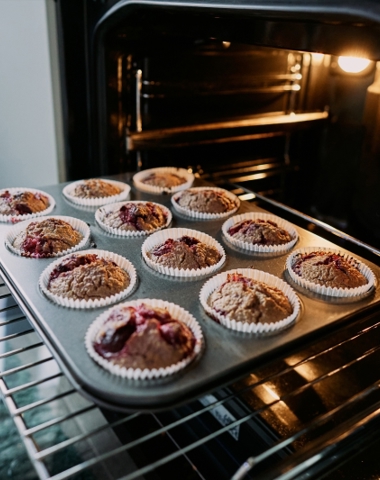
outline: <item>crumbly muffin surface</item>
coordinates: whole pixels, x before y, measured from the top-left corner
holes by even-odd
[[[153,186],[164,188],[170,188],[178,186],[184,184],[186,181],[186,179],[180,176],[169,172],[164,173],[152,173],[143,179],[142,178],[142,183]]]
[[[0,194],[0,214],[7,215],[21,215],[41,212],[45,210],[49,207],[49,202],[48,197],[40,193],[35,193],[28,191],[12,194],[7,190]]]
[[[195,338],[191,330],[182,322],[174,318],[164,309],[155,307],[142,303],[136,307],[130,306],[122,306],[112,312],[97,334],[93,343],[95,351],[101,356],[116,365],[127,368],[141,369],[164,368],[177,363],[192,353],[195,343]]]
[[[97,256],[96,254],[74,254],[61,262],[51,273],[48,285],[48,290],[55,295],[76,300],[82,300],[99,299],[108,297],[118,293],[126,289],[130,282],[129,276],[124,270],[111,261]]]
[[[125,231],[148,231],[155,230],[165,225],[167,218],[165,212],[159,205],[149,202],[145,203],[127,203],[122,206],[118,210],[107,213],[102,220],[105,225]]]
[[[80,198],[88,199],[95,198],[102,198],[120,194],[122,190],[118,187],[108,182],[101,179],[88,179],[90,180],[85,180],[77,185],[72,193],[73,196]]]
[[[257,245],[266,245],[270,246],[286,244],[292,240],[290,233],[283,228],[279,227],[277,223],[271,220],[254,219],[248,219],[240,222],[230,228],[228,232],[234,239]]]
[[[226,282],[213,291],[207,301],[208,305],[220,314],[232,320],[251,324],[264,323],[274,323],[286,318],[293,312],[293,308],[289,300],[283,292],[276,288],[243,276],[242,274],[228,274]]]
[[[234,209],[236,207],[235,203],[228,196],[222,192],[210,189],[194,190],[189,189],[184,191],[177,199],[178,205],[185,209],[203,213],[224,213]]]
[[[294,272],[303,279],[326,287],[347,288],[354,288],[359,287],[368,283],[367,278],[351,263],[346,260],[341,256],[331,252],[325,251],[317,251],[301,255],[292,267]]]
[[[206,244],[193,237],[184,236],[177,239],[168,239],[166,242],[147,253],[148,257],[154,262],[163,266],[171,268],[186,269],[200,269],[217,264],[221,260],[221,255],[218,250],[214,247]]]
[[[21,251],[22,256],[39,258],[48,257],[52,255],[69,249],[79,244],[83,237],[83,235],[72,227],[69,223],[61,219],[55,218],[50,218],[40,221],[31,222],[15,239],[13,243],[14,247]]]

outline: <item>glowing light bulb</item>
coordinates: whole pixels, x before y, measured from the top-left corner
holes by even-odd
[[[360,73],[364,71],[369,65],[371,61],[369,59],[350,56],[340,56],[338,59],[338,65],[344,72],[349,73]]]

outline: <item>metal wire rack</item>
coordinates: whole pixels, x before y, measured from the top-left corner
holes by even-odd
[[[306,471],[309,478],[316,478],[323,469],[336,467],[342,459],[365,448],[376,438],[380,415],[380,372],[370,366],[380,364],[380,316],[374,312],[340,332],[325,338],[306,350],[301,350],[256,371],[236,383],[193,402],[170,411],[150,414],[132,413],[127,415],[102,410],[79,395],[71,385],[18,306],[4,283],[0,279],[0,387],[3,398],[39,478],[61,480],[68,478],[103,478],[128,480],[148,478],[186,478],[197,479],[230,478],[237,480],[244,478],[301,478]]]

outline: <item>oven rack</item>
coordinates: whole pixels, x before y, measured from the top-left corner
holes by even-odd
[[[181,460],[181,467],[191,471],[194,479],[221,478],[239,480],[244,478],[265,479],[301,479],[306,471],[309,478],[316,478],[322,469],[330,468],[341,460],[368,447],[376,438],[380,421],[380,372],[368,381],[367,385],[337,404],[303,423],[296,421],[296,427],[286,432],[281,421],[283,415],[286,421],[294,415],[287,405],[310,389],[329,381],[334,376],[348,371],[359,362],[376,364],[380,350],[380,342],[369,348],[363,338],[376,337],[380,329],[380,319],[375,316],[356,322],[355,328],[346,329],[338,338],[333,336],[317,344],[306,356],[304,351],[296,352],[282,362],[282,368],[268,366],[231,386],[195,402],[192,411],[186,406],[177,408],[168,419],[166,412],[149,414],[133,413],[128,415],[102,411],[95,404],[84,399],[73,388],[16,303],[5,284],[0,280],[0,391],[24,445],[28,456],[39,478],[61,480],[68,478],[104,478],[129,480],[149,478],[149,473]],[[217,466],[211,465],[211,472],[215,467],[215,476],[206,476],[197,461],[196,451],[223,438],[237,442],[236,436],[242,435],[242,428],[255,420],[253,429],[266,439],[266,445],[253,455],[247,455],[236,468],[221,466],[225,476],[218,474]],[[352,358],[333,368],[316,374],[314,379],[281,394],[276,389],[281,379],[314,365],[343,347],[356,351]],[[137,465],[130,451],[149,444],[156,438],[160,443],[164,436],[170,444],[170,451],[149,463]],[[198,421],[207,414],[213,421],[213,429],[183,445],[183,433],[176,434],[176,430]],[[146,424],[147,419],[156,426],[137,438],[123,438],[115,433],[121,428],[127,433],[130,425]],[[262,422],[264,416],[266,425],[272,417],[270,434]],[[275,436],[276,422],[282,433]],[[61,465],[57,468],[57,461],[61,456]],[[261,468],[269,462],[270,468]],[[363,347],[359,355],[358,345]],[[250,401],[252,409],[246,408]],[[53,429],[55,434],[47,433]]]

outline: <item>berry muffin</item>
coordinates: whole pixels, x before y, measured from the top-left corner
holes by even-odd
[[[51,212],[55,205],[54,199],[46,193],[35,189],[11,188],[0,190],[0,221],[6,221],[15,222],[47,214]]]
[[[273,333],[282,329],[293,323],[299,315],[300,305],[298,297],[290,286],[277,277],[262,271],[247,268],[227,271],[217,275],[204,284],[200,293],[200,302],[208,315],[219,322],[224,326],[231,329],[251,333]]]
[[[224,189],[212,187],[195,187],[175,194],[172,198],[172,204],[176,210],[184,215],[199,219],[213,219],[222,218],[236,212],[240,205],[240,200],[232,193]]]
[[[131,188],[126,184],[122,182],[113,180],[107,180],[94,178],[92,179],[80,180],[65,186],[62,192],[66,199],[78,206],[89,207],[99,206],[120,201],[127,199]]]
[[[225,221],[222,227],[223,233],[228,242],[237,247],[253,253],[281,253],[293,247],[298,239],[298,234],[295,228],[288,222],[271,214],[255,212],[251,212],[234,216]]]
[[[316,293],[348,298],[363,294],[371,290],[375,283],[375,278],[373,272],[363,263],[353,257],[338,250],[326,248],[314,247],[299,249],[289,256],[286,263],[287,271],[293,281],[298,285]]]
[[[165,274],[177,276],[201,276],[212,272],[223,264],[225,260],[225,254],[223,248],[211,237],[201,232],[188,229],[169,229],[155,233],[146,240],[142,246],[142,251],[143,257],[147,264],[153,269]]]
[[[159,167],[140,171],[133,176],[133,181],[136,188],[147,193],[158,194],[171,194],[190,187],[194,180],[194,175],[183,168],[169,167]]]
[[[169,225],[172,218],[171,211],[164,206],[153,202],[133,201],[128,202],[121,202],[103,207],[99,208],[96,213],[95,217],[99,225],[106,231],[113,234],[127,236],[137,236],[146,235]]]
[[[114,374],[137,379],[162,377],[172,374],[182,369],[195,358],[201,349],[203,339],[199,324],[191,314],[177,305],[162,300],[150,299],[145,299],[120,304],[103,313],[90,327],[86,336],[86,345],[89,355],[99,364]]]
[[[132,264],[126,259],[112,252],[93,250],[87,250],[82,252],[70,254],[46,268],[40,278],[40,286],[45,295],[56,303],[64,306],[76,308],[92,308],[107,305],[123,298],[131,292],[136,282],[136,271]]]
[[[56,254],[64,252],[78,245],[84,239],[83,235],[68,222],[59,218],[50,217],[43,220],[30,222],[24,230],[17,235],[13,242],[13,247],[21,252],[22,256],[38,258],[44,258],[53,256]]]

